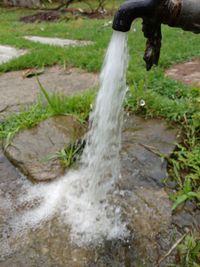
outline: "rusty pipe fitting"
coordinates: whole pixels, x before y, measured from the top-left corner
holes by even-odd
[[[190,31],[196,33],[200,33],[200,0],[181,0],[181,7],[180,16],[177,22],[177,25],[174,26],[179,27],[186,31]]]

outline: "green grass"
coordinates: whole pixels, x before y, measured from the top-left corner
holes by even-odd
[[[110,37],[111,31],[110,27],[103,26],[107,20],[92,20],[88,20],[80,18],[65,22],[64,20],[54,23],[45,23],[25,24],[18,21],[21,16],[27,15],[34,12],[27,10],[22,11],[20,10],[13,11],[9,9],[0,9],[0,10],[1,15],[0,30],[0,44],[12,45],[18,48],[28,49],[29,53],[20,58],[12,60],[11,62],[4,64],[0,66],[0,72],[27,68],[36,66],[41,67],[44,65],[49,66],[56,64],[62,64],[66,62],[67,66],[71,66],[71,65],[93,71],[98,71],[101,67],[103,55]],[[73,39],[84,40],[90,40],[96,42],[88,47],[81,47],[78,49],[73,47],[63,48],[39,44],[23,39],[23,35],[34,35],[56,37]],[[94,52],[96,55],[94,58]]]
[[[183,243],[178,246],[178,251],[180,259],[180,265],[176,267],[188,266],[189,267],[199,267],[200,259],[200,238],[199,233],[195,232],[197,233],[193,233],[186,235],[186,236],[183,242]]]
[[[15,59],[10,62],[0,66],[0,72],[34,67],[50,66],[56,64],[61,64],[65,61],[68,66],[74,66],[86,69],[90,71],[100,71],[104,53],[112,33],[111,25],[105,24],[113,18],[102,20],[92,20],[80,18],[67,21],[63,20],[53,23],[43,23],[25,24],[18,21],[21,16],[35,13],[36,11],[16,9],[18,10],[0,8],[1,17],[0,26],[0,44],[13,45],[18,48],[28,49],[29,53],[20,58]],[[163,26],[163,45],[161,54],[160,67],[160,92],[165,87],[162,81],[163,77],[162,70],[168,66],[177,61],[189,59],[200,54],[200,52],[197,44],[199,39],[197,35],[181,31],[176,29],[172,30]],[[154,75],[145,71],[142,57],[145,44],[145,40],[141,32],[141,22],[135,24],[136,31],[129,34],[130,53],[131,57],[128,78],[129,82],[137,81],[144,77],[153,85]],[[95,44],[85,47],[76,48],[72,47],[65,48],[55,47],[35,43],[23,39],[23,35],[34,35],[56,37],[83,40],[90,40],[95,42]],[[177,87],[177,84],[171,82],[172,88]]]
[[[57,159],[60,160],[61,165],[65,168],[68,168],[74,165],[79,160],[83,151],[85,144],[86,143],[82,140],[76,140],[75,142],[68,145],[63,148],[59,151],[58,150],[55,154],[48,157],[47,160]]]
[[[9,144],[13,137],[21,130],[32,127],[36,125],[40,122],[52,116],[59,115],[65,115],[70,114],[75,116],[81,123],[85,123],[88,117],[91,107],[93,101],[95,96],[95,92],[91,90],[84,93],[80,95],[72,96],[67,96],[51,94],[46,93],[48,97],[47,101],[40,100],[35,104],[30,107],[30,108],[22,110],[19,114],[14,114],[7,119],[7,120],[0,124],[0,139],[6,139],[7,144]]]
[[[134,113],[149,117],[161,117],[166,119],[170,122],[174,122],[182,131],[182,143],[178,145],[176,149],[169,159],[168,157],[170,179],[176,181],[177,185],[177,192],[170,197],[175,202],[171,210],[174,210],[181,204],[188,200],[194,199],[200,208],[200,104],[199,100],[200,94],[200,87],[197,92],[197,87],[190,87],[190,91],[189,91],[181,97],[177,97],[173,98],[168,96],[168,94],[164,95],[159,93],[155,90],[146,87],[145,81],[141,80],[138,84],[130,87],[130,91],[125,104],[126,108]],[[141,106],[141,101],[146,104]],[[182,86],[183,89],[186,86]]]

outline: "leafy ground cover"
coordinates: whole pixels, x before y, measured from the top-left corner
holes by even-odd
[[[142,58],[145,45],[145,40],[141,31],[141,22],[139,21],[133,25],[129,38],[130,62],[127,77],[128,84],[130,89],[126,97],[125,106],[128,111],[136,113],[146,117],[160,117],[178,125],[182,131],[182,141],[168,160],[169,164],[170,179],[176,182],[176,193],[171,196],[174,202],[173,209],[187,200],[193,200],[199,209],[200,202],[200,88],[193,86],[187,86],[166,77],[164,73],[166,68],[177,62],[191,59],[200,56],[199,41],[199,36],[182,30],[163,27],[163,43],[159,68],[154,68],[151,72],[146,72]],[[59,21],[52,23],[44,23],[25,24],[19,21],[20,17],[34,13],[36,11],[17,9],[6,9],[0,8],[1,17],[0,26],[0,44],[11,45],[19,48],[28,49],[28,54],[4,64],[0,65],[0,72],[37,67],[50,66],[56,64],[64,65],[68,67],[74,66],[94,72],[100,71],[106,49],[112,33],[111,24],[112,18],[98,20],[94,19],[75,18],[69,19],[65,16]],[[31,127],[46,118],[56,114],[64,114],[68,113],[76,115],[82,121],[86,121],[96,92],[90,91],[79,96],[73,97],[64,97],[46,94],[46,104],[40,100],[33,106],[17,115],[14,114],[0,125],[0,138],[6,138],[8,143],[20,129]],[[26,35],[33,35],[95,41],[88,47],[53,47],[35,43],[22,39]],[[197,256],[200,252],[199,237],[196,233],[185,239],[180,250],[181,260],[181,266],[199,266]]]

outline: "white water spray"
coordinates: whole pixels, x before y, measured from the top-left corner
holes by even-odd
[[[82,157],[80,167],[77,171],[71,171],[57,181],[48,184],[44,184],[28,187],[25,193],[21,198],[20,203],[33,201],[38,198],[42,199],[40,206],[13,219],[11,224],[14,229],[15,234],[19,233],[20,229],[24,230],[30,227],[34,227],[51,218],[56,214],[60,215],[60,219],[69,225],[71,229],[71,235],[72,241],[76,242],[79,246],[94,244],[107,240],[123,238],[127,235],[126,224],[122,222],[119,206],[113,204],[111,200],[113,195],[117,192],[116,185],[117,180],[120,179],[120,164],[119,153],[121,145],[122,106],[126,90],[126,73],[128,62],[127,39],[127,33],[114,32],[106,56],[100,78],[100,90],[97,97],[95,107],[90,117],[90,129],[86,141],[86,145]]]
[[[116,183],[120,176],[120,164],[119,153],[121,146],[122,106],[126,90],[126,73],[128,62],[127,39],[127,33],[114,32],[112,39],[108,48],[100,78],[100,90],[97,97],[95,107],[90,117],[90,130],[88,134],[86,144],[81,161],[82,165],[77,174],[77,177],[72,176],[73,183],[77,186],[72,190],[68,190],[67,197],[71,203],[65,210],[67,214],[66,218],[72,227],[72,232],[73,238],[77,243],[84,242],[88,243],[105,239],[121,238],[126,234],[125,226],[120,219],[120,207],[113,206],[108,202],[109,195],[113,194],[116,189]]]

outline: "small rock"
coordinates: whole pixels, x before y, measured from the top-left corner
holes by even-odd
[[[181,229],[187,228],[192,229],[194,225],[194,220],[193,215],[189,213],[184,210],[181,212],[180,212],[177,214],[173,216],[173,224],[177,226],[180,230]]]
[[[14,138],[12,142],[9,146],[5,148],[5,152],[7,156],[13,164],[21,170],[25,175],[34,180],[39,181],[51,180],[59,177],[63,175],[64,171],[63,167],[61,165],[59,160],[57,159],[48,160],[48,156],[49,157],[53,155],[60,150],[66,145],[73,142],[83,136],[85,130],[83,126],[72,116],[57,116],[48,119],[42,122],[38,125],[30,129],[25,130],[21,132]]]

